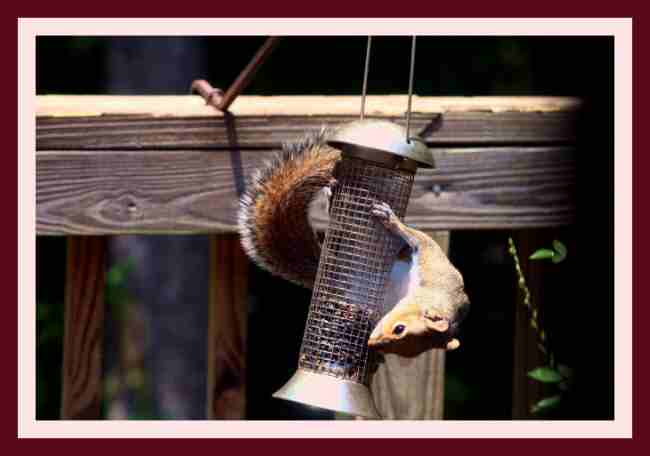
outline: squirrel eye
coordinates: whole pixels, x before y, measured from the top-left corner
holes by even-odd
[[[403,333],[405,329],[405,325],[401,324],[397,324],[393,329],[393,334],[398,335],[399,335]]]

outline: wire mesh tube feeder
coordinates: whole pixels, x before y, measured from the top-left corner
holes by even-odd
[[[384,303],[385,287],[402,242],[376,221],[371,213],[372,204],[386,202],[400,219],[404,218],[417,166],[434,167],[432,155],[420,138],[410,136],[410,126],[416,38],[412,39],[408,105],[405,128],[389,121],[364,119],[371,40],[368,36],[362,92],[360,119],[337,130],[327,144],[342,151],[334,173],[337,181],[330,202],[330,220],[323,244],[296,373],[274,396],[344,413],[371,418],[379,418],[368,384],[374,361],[368,350],[368,339],[374,327],[388,310]]]
[[[433,167],[433,159],[425,144],[418,138],[408,137],[404,128],[392,122],[379,120],[360,120],[349,124],[338,131],[328,144],[341,150],[341,158],[334,173],[338,182],[333,191],[330,206],[330,222],[324,240],[296,373],[274,396],[353,415],[378,418],[368,384],[373,362],[367,343],[370,333],[383,314],[389,310],[385,308],[383,294],[392,265],[401,246],[400,240],[375,221],[370,211],[371,205],[377,202],[387,202],[400,219],[404,218],[417,166]]]

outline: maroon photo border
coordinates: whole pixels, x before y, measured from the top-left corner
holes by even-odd
[[[278,17],[460,17],[468,14],[472,17],[633,17],[634,56],[633,113],[634,117],[633,164],[634,192],[633,279],[634,283],[633,332],[634,342],[633,439],[322,439],[17,439],[17,303],[17,224],[11,216],[17,213],[17,100],[17,71],[10,66],[1,72],[4,92],[3,113],[3,138],[1,193],[6,221],[1,224],[3,245],[2,275],[4,288],[3,327],[0,333],[4,367],[1,377],[4,400],[2,404],[2,453],[10,455],[39,450],[48,453],[97,455],[138,454],[180,454],[203,449],[218,454],[228,455],[258,451],[271,452],[279,451],[305,455],[339,452],[346,454],[406,453],[421,454],[515,454],[521,456],[560,454],[611,454],[614,450],[622,454],[647,454],[643,422],[648,404],[646,388],[647,363],[642,363],[640,345],[649,334],[641,329],[642,322],[648,321],[648,311],[642,300],[639,284],[643,259],[650,258],[647,239],[639,235],[648,231],[649,204],[648,186],[639,178],[650,162],[647,136],[641,137],[640,106],[647,106],[648,98],[641,74],[647,76],[647,60],[641,57],[641,34],[645,17],[631,7],[635,3],[625,0],[610,2],[572,2],[552,0],[543,2],[445,2],[414,2],[407,4],[371,2],[300,2],[282,4],[277,1],[243,4],[228,2],[215,2],[203,4],[144,3],[113,1],[107,10],[102,2],[48,2],[38,5],[4,3],[3,10],[16,9],[16,14],[2,17],[2,56],[9,62],[17,62],[18,17]]]

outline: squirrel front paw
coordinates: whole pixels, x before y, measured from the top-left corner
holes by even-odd
[[[399,221],[397,217],[391,208],[388,204],[384,202],[380,202],[372,205],[371,210],[371,214],[377,218],[385,227],[389,229],[393,228],[397,225]]]
[[[333,192],[335,188],[340,183],[333,177],[332,177],[329,184],[321,189],[326,200],[326,212],[331,214],[332,202]]]

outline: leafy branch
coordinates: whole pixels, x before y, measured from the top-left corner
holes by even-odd
[[[561,391],[557,394],[543,398],[531,407],[531,413],[536,414],[541,414],[557,408],[561,402],[563,393],[569,390],[572,382],[573,373],[571,369],[561,364],[556,365],[554,355],[549,346],[548,340],[539,320],[539,310],[531,299],[531,294],[521,267],[517,250],[513,240],[510,236],[508,240],[509,252],[513,259],[518,279],[518,285],[523,295],[523,304],[527,311],[530,327],[534,330],[538,349],[544,356],[547,365],[538,367],[527,373],[528,377],[541,383],[555,385]],[[564,261],[567,255],[567,248],[561,241],[553,240],[553,249],[543,248],[536,251],[528,258],[532,260],[550,260],[555,264]]]

